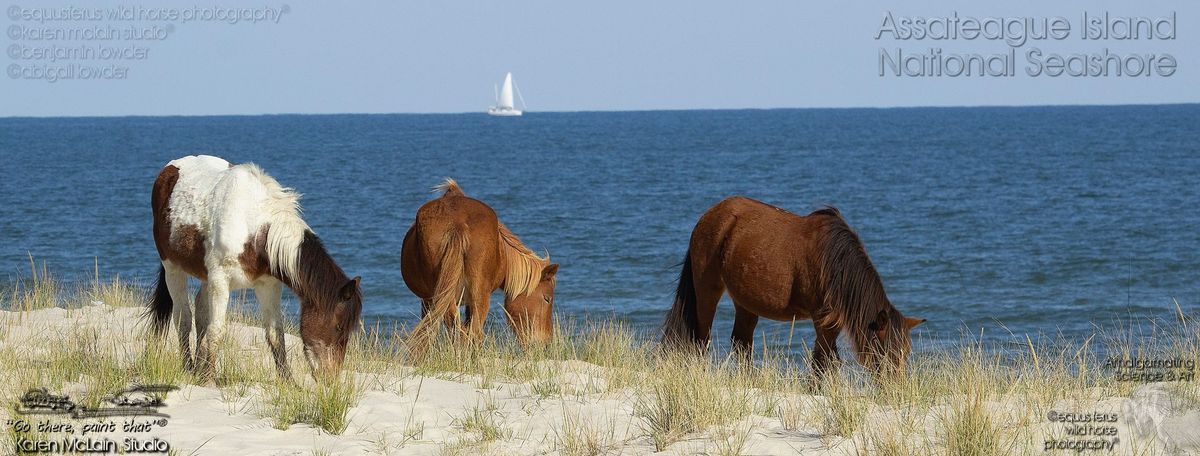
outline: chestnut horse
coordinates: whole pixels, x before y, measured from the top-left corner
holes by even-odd
[[[819,379],[838,357],[836,343],[840,332],[848,333],[860,364],[877,373],[901,373],[911,347],[910,330],[926,320],[904,317],[888,300],[881,280],[856,233],[847,224],[837,209],[828,207],[803,216],[745,197],[728,197],[702,214],[693,231],[683,263],[674,304],[664,323],[664,346],[673,347],[696,344],[702,351],[707,345],[718,301],[727,290],[736,308],[732,342],[733,350],[749,359],[753,344],[753,333],[760,317],[783,321],[813,319],[816,335],[812,358],[814,371]]]
[[[169,162],[160,172],[154,184],[151,199],[154,238],[161,262],[156,290],[147,307],[154,334],[162,335],[168,322],[174,314],[185,369],[195,371],[205,378],[211,378],[215,368],[215,346],[224,332],[230,290],[253,288],[265,323],[265,334],[280,377],[291,380],[284,343],[283,318],[280,303],[283,284],[291,288],[300,299],[300,330],[305,356],[315,377],[329,376],[341,368],[350,334],[357,328],[363,302],[358,277],[348,278],[329,255],[320,240],[299,216],[298,193],[283,187],[254,164],[235,165],[213,156],[190,156]],[[187,290],[189,275],[203,282],[191,306]],[[196,335],[196,360],[192,359],[190,345],[194,304]]]
[[[484,323],[489,311],[491,293],[498,288],[503,289],[505,296],[504,308],[511,326],[521,342],[544,342],[550,338],[552,331],[552,310],[558,265],[534,254],[500,221],[492,208],[480,201],[466,196],[454,180],[448,179],[434,189],[444,194],[420,207],[412,226],[405,235],[401,253],[401,273],[408,288],[422,300],[422,318],[410,335],[410,349],[414,356],[420,357],[436,334],[439,322],[443,322],[453,334],[465,333],[471,341],[482,337]],[[459,305],[465,306],[465,330],[459,316]]]

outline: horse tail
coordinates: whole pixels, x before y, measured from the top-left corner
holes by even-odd
[[[690,246],[684,257],[673,304],[662,326],[662,345],[666,348],[671,349],[682,348],[695,342],[698,330],[697,299],[692,270],[691,250]]]
[[[146,305],[147,309],[145,313],[146,317],[151,318],[150,323],[154,335],[161,336],[164,332],[173,312],[173,302],[167,285],[165,267],[160,264],[160,270],[155,284],[154,291]]]
[[[461,224],[446,233],[441,256],[439,270],[432,301],[421,319],[410,334],[408,343],[410,356],[415,359],[421,359],[436,336],[440,324],[451,319],[456,323],[458,319],[458,307],[466,292],[465,265],[465,257],[469,244],[466,224]]]
[[[433,187],[433,192],[440,192],[444,196],[450,195],[451,196],[465,196],[465,193],[454,179],[447,177],[443,182]]]

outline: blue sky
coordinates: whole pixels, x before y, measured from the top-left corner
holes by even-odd
[[[766,1],[750,2],[644,1],[568,2],[556,1],[482,2],[392,1],[323,2],[287,0],[255,6],[288,7],[277,23],[178,22],[163,41],[131,43],[149,49],[144,60],[117,63],[129,67],[125,79],[57,81],[0,78],[0,116],[167,115],[309,113],[479,112],[492,102],[494,85],[512,70],[530,111],[823,107],[1172,103],[1200,101],[1200,51],[1192,25],[1200,22],[1197,2],[1064,0],[1056,1],[1014,1],[993,5],[947,0],[921,2],[828,2]],[[1033,44],[1048,52],[1171,53],[1179,63],[1173,77],[1112,78],[991,78],[902,78],[878,76],[879,49],[900,47],[915,53],[939,46],[946,52],[1006,53],[1009,47],[997,41],[901,42],[874,39],[886,11],[898,16],[996,16],[1067,17],[1077,30],[1082,12],[1158,17],[1176,13],[1178,34],[1174,40],[1091,42],[1071,39]],[[58,28],[104,25],[165,26],[165,22],[60,21],[40,24],[3,16],[0,22],[7,32],[12,25]],[[0,40],[4,48],[80,44],[14,38],[7,33]],[[214,6],[210,3],[166,1],[141,4],[153,7]],[[2,6],[53,8],[73,3],[27,1]],[[3,65],[45,65],[53,62],[5,57]],[[82,2],[87,8],[104,8],[132,2]],[[1017,49],[1017,70],[1023,69],[1025,48]],[[132,42],[118,41],[99,45],[126,46]]]

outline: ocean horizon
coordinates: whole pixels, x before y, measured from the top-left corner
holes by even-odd
[[[583,114],[642,113],[692,111],[702,112],[717,111],[782,111],[805,110],[882,110],[963,109],[987,108],[1010,109],[1035,108],[1108,108],[1200,105],[1200,100],[1162,103],[1126,103],[1098,104],[1094,103],[1024,104],[905,105],[885,106],[811,106],[725,107],[703,108],[690,107],[682,108],[617,109],[545,110],[523,111],[523,116],[542,114]],[[0,116],[0,119],[68,119],[93,118],[135,118],[158,117],[162,118],[219,117],[319,116],[380,116],[427,115],[431,116],[446,115],[488,115],[484,109],[475,111],[423,111],[389,112],[287,112],[265,113],[212,113],[190,114],[99,114],[38,116],[20,115]]]

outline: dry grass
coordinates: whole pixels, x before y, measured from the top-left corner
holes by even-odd
[[[753,429],[752,423],[747,422],[740,423],[726,426],[719,426],[713,434],[713,439],[715,443],[715,454],[721,456],[741,456],[747,451],[748,447],[749,438]]]
[[[702,431],[712,426],[724,425],[748,416],[752,410],[749,378],[741,371],[733,369],[726,365],[713,365],[708,359],[677,353],[666,353],[655,358],[654,371],[647,379],[643,394],[639,395],[634,405],[635,415],[643,420],[643,430],[652,438],[656,450],[660,451],[683,435]]]
[[[565,456],[598,456],[619,451],[620,445],[616,437],[616,424],[611,420],[600,422],[593,418],[584,416],[579,413],[572,413],[565,410],[562,424],[554,429],[554,451]]]
[[[62,293],[61,285],[49,272],[45,263],[39,269],[32,255],[29,255],[30,273],[30,278],[17,280],[8,296],[7,306],[2,306],[14,311],[27,311],[57,307],[59,303],[59,298]]]
[[[998,350],[968,336],[953,349],[912,357],[908,376],[873,379],[851,362],[815,387],[809,382],[809,369],[790,358],[763,352],[766,360],[754,367],[740,367],[727,360],[665,352],[621,323],[609,322],[562,327],[552,344],[522,348],[504,331],[471,345],[455,343],[444,336],[416,365],[405,366],[404,328],[375,326],[354,336],[345,367],[360,374],[314,384],[301,369],[295,372],[300,385],[277,380],[268,350],[220,349],[217,383],[233,414],[250,407],[282,428],[303,422],[333,434],[345,432],[352,409],[369,389],[419,397],[421,391],[405,391],[404,379],[436,377],[468,383],[488,392],[508,383],[520,383],[534,400],[579,401],[618,399],[632,407],[632,428],[641,430],[640,441],[662,451],[682,439],[705,438],[713,454],[740,454],[750,451],[759,425],[784,433],[815,432],[832,448],[882,455],[941,454],[984,455],[1036,452],[1047,410],[1088,407],[1105,397],[1129,397],[1140,383],[1118,381],[1100,351],[1119,361],[1158,356],[1200,360],[1200,324],[1177,306],[1174,321],[1102,334],[1080,340],[1017,339],[1020,349]],[[0,382],[5,402],[32,386],[81,388],[85,403],[94,403],[104,394],[134,383],[196,384],[201,381],[182,371],[176,344],[140,339],[133,349],[114,343],[104,329],[82,326],[66,335],[57,349],[34,353],[20,344],[0,344]],[[116,307],[139,306],[145,292],[119,279],[96,280],[72,295],[42,267],[31,266],[31,277],[0,293],[0,307],[21,311],[59,307],[74,309],[96,300]],[[556,454],[595,455],[617,452],[631,443],[618,438],[613,421],[565,411],[547,442]],[[489,400],[455,415],[455,425],[466,437],[442,447],[446,454],[480,454],[494,442],[513,437],[505,415]],[[1200,381],[1171,383],[1178,411],[1200,409]],[[425,423],[409,420],[398,445],[423,439]],[[1159,454],[1165,451],[1155,443],[1127,439],[1133,454]],[[254,317],[233,311],[233,320],[254,324]],[[9,337],[5,328],[0,328],[0,342]],[[575,384],[563,378],[581,378]]]

